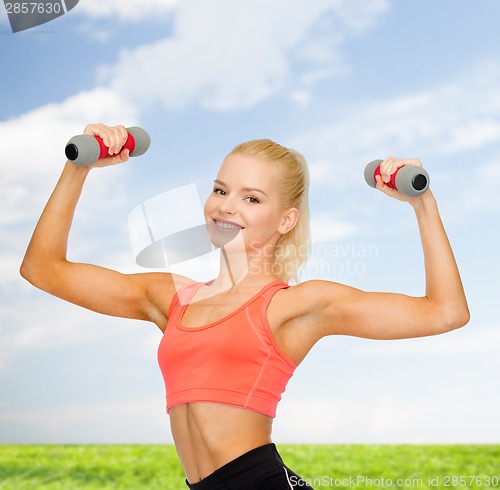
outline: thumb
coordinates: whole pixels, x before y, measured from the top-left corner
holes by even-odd
[[[127,162],[129,158],[129,153],[130,153],[128,149],[123,149],[119,154],[107,157],[103,159],[99,159],[93,166],[98,167],[105,167],[115,165],[122,163]]]

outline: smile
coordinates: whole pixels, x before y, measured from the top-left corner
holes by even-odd
[[[240,226],[228,223],[222,222],[215,220],[214,219],[215,228],[222,231],[231,231],[243,229]]]

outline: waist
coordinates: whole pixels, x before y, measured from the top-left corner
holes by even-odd
[[[266,444],[255,447],[222,466],[209,475],[197,482],[191,482],[186,478],[186,483],[189,488],[193,490],[208,490],[216,488],[241,488],[241,484],[244,484],[256,479],[256,472],[263,473],[263,469],[271,467],[275,470],[276,464],[284,466],[283,460],[281,458],[274,443],[271,442]]]
[[[171,430],[179,457],[189,482],[196,482],[210,474],[225,464],[251,449],[271,442],[272,419],[260,413],[245,409],[213,403],[198,402],[175,406],[170,411]]]

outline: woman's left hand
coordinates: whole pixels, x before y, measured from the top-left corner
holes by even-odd
[[[376,188],[389,196],[408,203],[413,204],[422,197],[421,196],[413,197],[407,196],[403,194],[396,189],[389,187],[385,183],[390,181],[391,176],[401,167],[407,165],[413,165],[422,167],[422,162],[418,159],[404,159],[396,158],[392,156],[387,156],[380,165],[380,176],[376,175]]]

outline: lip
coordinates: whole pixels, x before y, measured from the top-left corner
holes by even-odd
[[[214,222],[220,222],[229,224],[237,226],[241,229],[244,229],[244,227],[243,227],[237,223],[231,221],[220,219],[213,219]]]

